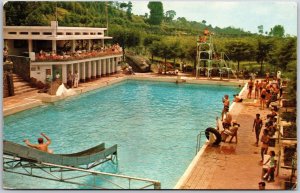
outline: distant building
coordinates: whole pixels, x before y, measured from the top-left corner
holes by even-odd
[[[55,76],[58,72],[63,83],[67,83],[67,75],[70,70],[72,74],[76,71],[79,73],[80,81],[84,82],[90,79],[103,76],[117,72],[118,63],[121,61],[122,49],[119,45],[106,46],[103,42],[107,39],[112,39],[112,37],[105,36],[106,28],[74,27],[64,27],[58,26],[58,21],[51,21],[51,26],[3,26],[4,47],[8,47],[9,55],[25,56],[30,58],[30,67],[29,72],[31,77],[35,78],[40,81],[45,82],[47,78],[55,79]],[[77,43],[81,44],[79,47]]]

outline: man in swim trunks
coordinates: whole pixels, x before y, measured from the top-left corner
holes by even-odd
[[[227,112],[228,112],[230,103],[229,98],[229,96],[228,95],[224,95],[224,97],[222,101],[224,106],[222,112],[221,116],[221,120],[223,121],[224,113]]]
[[[46,138],[47,142],[45,144],[43,138],[38,138],[38,144],[31,144],[28,139],[25,139],[24,141],[26,144],[28,146],[39,150],[42,151],[49,153],[53,153],[53,150],[48,149],[48,147],[51,143],[51,142],[50,138],[43,133],[41,133],[42,136]]]
[[[255,128],[256,140],[256,146],[258,146],[259,136],[261,131],[262,125],[263,127],[263,122],[261,118],[260,119],[260,114],[256,114],[256,119],[254,119],[253,127],[252,132],[253,132]]]
[[[247,97],[251,99],[252,92],[254,84],[252,80],[251,78],[248,83],[248,91],[249,89]]]
[[[232,116],[228,111],[228,109],[226,109],[225,112],[223,119],[223,123],[222,121],[223,127],[225,129],[229,129],[229,128],[231,125],[232,120]]]

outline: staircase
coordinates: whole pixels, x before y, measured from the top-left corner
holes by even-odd
[[[14,94],[17,95],[27,92],[34,91],[34,90],[38,91],[38,89],[34,88],[32,88],[28,82],[24,81],[21,77],[16,74],[13,74],[14,91]]]

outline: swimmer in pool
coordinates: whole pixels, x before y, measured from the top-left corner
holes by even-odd
[[[48,150],[48,146],[52,143],[51,142],[50,138],[43,133],[41,133],[42,136],[46,138],[47,142],[45,144],[43,138],[38,138],[38,144],[31,144],[28,139],[25,139],[24,142],[25,142],[27,146],[43,151],[49,153],[53,153],[53,150],[49,149]]]

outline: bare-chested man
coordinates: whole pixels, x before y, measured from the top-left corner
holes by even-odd
[[[25,142],[27,146],[43,151],[49,153],[53,153],[53,150],[48,149],[48,147],[51,143],[51,142],[50,138],[43,133],[41,133],[42,136],[46,138],[47,142],[45,144],[43,138],[38,138],[38,144],[31,144],[28,139],[25,139],[24,142]]]

